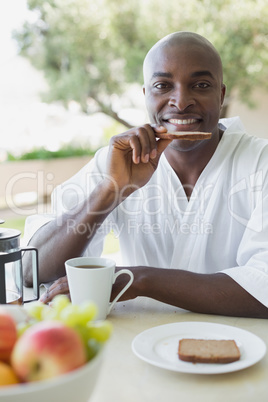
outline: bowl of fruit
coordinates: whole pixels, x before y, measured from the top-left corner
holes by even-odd
[[[92,302],[86,302],[78,306],[71,304],[67,296],[60,295],[55,297],[49,306],[39,302],[31,303],[23,307],[13,306],[0,306],[0,402],[45,402],[49,401],[80,402],[88,402],[97,382],[105,352],[105,344],[108,340],[112,330],[110,322],[106,320],[100,321],[95,321],[96,307]]]

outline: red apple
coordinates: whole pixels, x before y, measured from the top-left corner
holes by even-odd
[[[14,346],[17,339],[17,335],[16,324],[13,318],[4,310],[0,308],[0,360],[2,361],[9,362],[12,350]]]
[[[71,371],[81,366],[86,363],[86,353],[84,345],[80,336],[75,330],[58,321],[44,321],[34,325],[25,331],[18,340],[13,350],[11,358],[11,363],[14,370],[21,381],[25,382],[42,380],[54,377],[61,374]]]

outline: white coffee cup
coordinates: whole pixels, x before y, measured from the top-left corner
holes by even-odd
[[[71,299],[73,304],[80,304],[85,301],[91,300],[96,304],[98,311],[96,319],[101,320],[106,318],[115,304],[122,295],[132,284],[134,277],[133,273],[127,269],[122,269],[115,273],[115,268],[116,264],[114,260],[98,257],[79,257],[70,259],[65,262],[65,265],[69,288]],[[111,303],[110,300],[112,287],[118,276],[126,273],[130,278],[128,282]]]

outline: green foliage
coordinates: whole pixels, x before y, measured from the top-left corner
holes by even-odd
[[[1,224],[0,229],[3,228],[16,229],[20,231],[21,232],[21,236],[23,236],[24,232],[24,228],[25,224],[26,216],[23,216],[17,217],[14,213],[14,217],[11,217],[7,219],[5,219],[5,223],[3,224]],[[0,216],[1,214],[1,209],[0,211]]]
[[[151,46],[159,39],[172,32],[181,30],[194,31],[208,38],[216,46],[223,60],[225,82],[230,96],[236,89],[242,101],[251,104],[251,90],[258,86],[268,88],[268,44],[267,29],[268,13],[267,0],[190,0],[186,2],[181,0],[137,0],[133,2],[125,0],[45,0],[28,0],[29,9],[35,13],[35,22],[26,23],[21,31],[16,33],[15,36],[21,48],[21,53],[30,59],[36,66],[44,71],[50,87],[45,99],[46,101],[61,100],[67,104],[71,100],[78,101],[86,113],[101,111],[111,116],[122,123],[114,109],[113,94],[119,95],[125,92],[127,84],[136,83],[142,84],[142,63],[145,55]]]
[[[7,158],[8,161],[24,160],[43,159],[45,160],[55,158],[62,158],[79,156],[94,155],[95,151],[91,149],[79,147],[75,148],[69,145],[62,148],[57,151],[50,151],[43,147],[34,149],[19,156],[15,156],[11,153],[8,153]]]
[[[103,140],[107,145],[112,136],[113,136],[119,133],[124,131],[124,126],[116,121],[113,121],[115,122],[103,129]]]

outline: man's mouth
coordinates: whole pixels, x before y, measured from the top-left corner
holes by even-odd
[[[172,124],[177,125],[187,125],[195,123],[199,122],[198,121],[197,119],[168,119],[167,121]]]
[[[200,125],[202,120],[200,118],[193,116],[186,118],[186,116],[180,116],[184,118],[182,118],[168,117],[164,120],[163,118],[163,122],[165,122],[164,126],[170,131],[202,131]]]

